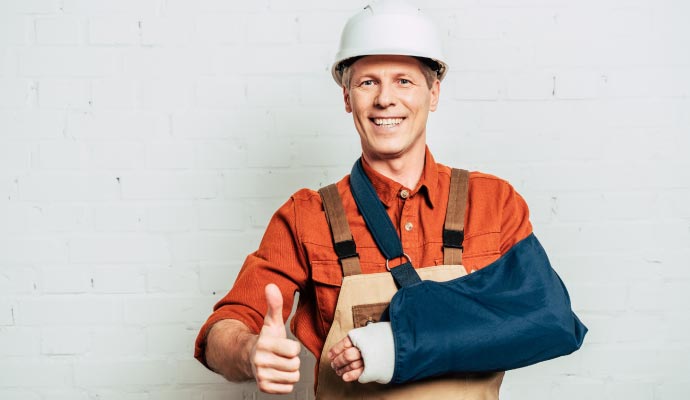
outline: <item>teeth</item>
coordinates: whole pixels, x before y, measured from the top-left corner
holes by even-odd
[[[374,118],[373,120],[376,125],[380,126],[391,127],[399,124],[402,122],[403,118]]]

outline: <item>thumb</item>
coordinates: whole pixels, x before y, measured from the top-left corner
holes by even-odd
[[[286,334],[282,311],[283,305],[283,299],[282,294],[277,286],[277,285],[270,283],[265,287],[265,293],[267,304],[267,312],[264,321],[264,329],[268,329],[270,334],[273,336],[277,336],[285,338]]]

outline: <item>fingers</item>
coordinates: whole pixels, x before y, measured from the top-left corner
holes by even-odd
[[[331,361],[331,366],[335,371],[337,375],[342,377],[345,382],[349,382],[356,381],[361,375],[364,369],[364,365],[361,353],[358,348],[353,345],[349,337],[346,336],[329,350],[328,356]]]
[[[362,361],[362,357],[360,351],[356,347],[352,347],[347,349],[332,359],[331,364],[332,368],[336,371],[345,367],[353,363],[358,361]]]
[[[299,359],[300,345],[296,341],[263,335],[263,330],[261,335],[260,335],[253,350],[251,358],[252,367],[255,379],[260,390],[266,393],[279,394],[283,394],[292,392],[294,386],[299,380],[300,357]]]
[[[354,347],[349,337],[350,336],[346,336],[335,344],[329,351],[328,355],[330,360],[333,361],[336,357],[347,349]]]
[[[268,368],[261,368],[256,371],[255,376],[258,388],[263,392],[274,394],[286,394],[292,392],[295,384],[299,381],[300,375],[299,370],[293,371],[280,371]]]
[[[259,388],[262,392],[274,394],[284,394],[291,393],[300,376],[299,372],[300,362],[299,356],[301,349],[300,343],[287,338],[286,330],[283,315],[283,298],[279,288],[271,283],[265,286],[265,291],[267,310],[264,320],[264,324],[252,349],[251,362],[255,379]]]
[[[265,293],[267,304],[267,310],[264,321],[264,328],[267,328],[267,334],[273,336],[285,338],[286,336],[285,324],[283,318],[282,310],[283,306],[283,299],[282,294],[279,289],[275,284],[271,283],[265,286]]]

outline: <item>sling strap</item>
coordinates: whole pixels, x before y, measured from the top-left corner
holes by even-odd
[[[364,172],[360,158],[353,167],[350,178],[351,190],[356,203],[378,247],[386,259],[386,267],[391,273],[398,287],[405,287],[421,281],[409,257],[403,251],[399,236],[384,208],[369,179]],[[448,204],[443,233],[444,265],[461,265],[464,239],[464,219],[468,195],[469,171],[452,168]],[[332,235],[335,250],[341,264],[344,276],[362,274],[356,247],[336,185],[332,184],[318,190],[319,191]],[[393,258],[404,258],[406,262],[392,269],[388,264]]]
[[[327,220],[331,230],[335,250],[342,267],[343,275],[347,276],[361,274],[361,268],[355,243],[353,239],[339,193],[335,184],[331,184],[319,190]]]
[[[361,158],[355,162],[350,175],[351,191],[360,212],[379,249],[386,259],[386,267],[391,273],[396,284],[399,288],[409,286],[421,282],[421,279],[415,270],[409,257],[403,251],[402,244],[397,232],[383,206],[371,182],[364,172]],[[407,261],[395,267],[389,267],[389,261],[403,256]]]
[[[444,265],[462,265],[462,258],[464,235],[464,218],[465,216],[469,182],[469,172],[465,170],[452,168],[451,172],[451,176],[449,197],[443,233],[444,261]]]

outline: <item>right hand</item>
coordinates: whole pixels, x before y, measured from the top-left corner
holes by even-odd
[[[267,311],[262,329],[252,350],[250,359],[254,376],[258,386],[262,392],[274,394],[284,394],[291,393],[300,376],[299,372],[300,362],[299,354],[301,350],[300,344],[294,340],[288,339],[282,314],[283,302],[282,294],[277,286],[271,283],[265,286],[265,292],[267,303]]]

